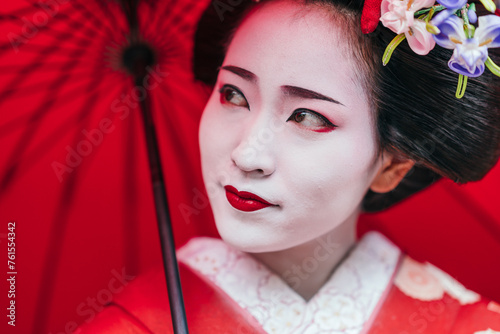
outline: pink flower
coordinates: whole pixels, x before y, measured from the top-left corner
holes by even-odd
[[[414,52],[420,55],[426,55],[434,48],[435,44],[431,34],[426,30],[425,22],[414,18],[415,12],[423,8],[431,7],[435,2],[435,0],[382,0],[381,13],[382,15],[380,20],[384,26],[390,29],[397,34],[405,33],[406,37],[411,48]]]
[[[405,33],[409,31],[409,28],[413,26],[415,12],[423,8],[431,7],[435,2],[435,0],[383,0],[381,7],[381,16],[380,20],[384,26],[390,29],[397,34]]]
[[[424,21],[416,19],[413,24],[409,31],[405,33],[407,39],[410,47],[416,54],[421,55],[427,55],[435,46],[435,41],[432,34],[426,30],[426,24]]]
[[[408,5],[408,1],[394,0],[383,0],[381,10],[382,15],[380,20],[384,26],[390,29],[397,34],[405,33],[409,30],[409,26],[413,25],[414,16],[413,12],[407,10]]]

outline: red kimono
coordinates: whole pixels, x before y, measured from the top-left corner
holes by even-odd
[[[219,239],[201,237],[193,239],[178,251],[179,261],[189,327],[191,333],[284,333],[288,334],[341,333],[446,333],[490,334],[500,333],[500,304],[487,300],[469,290],[441,270],[427,263],[418,263],[402,253],[397,247],[380,234],[373,232],[366,235],[342,262],[321,289],[308,301],[303,300],[283,279],[269,270],[249,255],[232,248]],[[173,333],[164,276],[160,268],[136,280],[105,309],[90,322],[78,329],[76,333],[114,332],[119,333]],[[315,267],[333,250],[327,240],[320,240],[314,258],[307,259],[300,268],[295,268],[286,274],[287,282],[300,282],[300,278],[314,273]]]

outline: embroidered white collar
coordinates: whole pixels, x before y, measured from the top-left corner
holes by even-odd
[[[307,303],[277,275],[249,255],[232,248],[219,239],[203,237],[194,238],[178,251],[178,258],[222,290],[255,318],[268,333],[284,333],[289,334],[308,333],[361,333],[369,324],[370,320],[382,302],[396,271],[401,253],[399,249],[379,233],[370,232],[360,241],[349,255],[339,266],[324,286]]]

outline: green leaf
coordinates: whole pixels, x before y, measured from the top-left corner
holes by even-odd
[[[415,11],[414,17],[417,17],[423,14],[429,13],[428,12],[432,9],[434,9],[434,12],[438,12],[443,10],[447,8],[441,5],[435,5],[432,7],[423,9],[416,12]]]
[[[438,27],[433,25],[429,23],[426,23],[426,30],[430,33],[434,35],[438,35],[440,32],[439,28]]]
[[[493,13],[495,12],[496,8],[496,7],[495,3],[491,0],[480,0],[483,5],[485,8],[487,10]]]
[[[404,33],[397,35],[389,44],[384,52],[382,62],[383,60],[383,66],[387,65],[394,51],[401,42],[406,39],[406,37]]]
[[[495,75],[500,77],[500,66],[496,65],[492,60],[490,57],[488,57],[485,63],[485,64],[490,71]]]
[[[459,78],[456,92],[456,96],[459,100],[460,99],[464,96],[467,85],[467,81],[468,77],[461,74],[459,74]]]

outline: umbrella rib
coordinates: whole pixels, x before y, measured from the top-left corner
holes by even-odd
[[[56,213],[56,217],[51,234],[51,240],[45,261],[45,271],[42,277],[42,285],[44,288],[38,297],[34,325],[39,330],[40,328],[45,329],[50,312],[51,304],[55,282],[54,276],[60,259],[62,244],[59,240],[64,240],[64,233],[67,226],[68,216],[74,200],[74,191],[77,180],[76,175],[81,176],[83,167],[81,163],[77,168],[70,173],[63,189],[63,195],[60,200],[60,207],[63,208],[63,214]],[[86,104],[82,106],[78,114],[78,121],[86,120],[82,115],[86,114],[87,110],[91,110],[94,104],[96,104],[100,93],[94,82],[99,82],[98,72],[96,69],[93,75],[94,81],[89,83],[87,87],[87,93],[92,92],[92,97],[88,99]],[[78,136],[74,137],[73,148],[77,145]],[[89,118],[87,118],[87,125],[89,125]]]
[[[137,155],[138,142],[136,137],[131,134],[137,133],[134,128],[136,121],[135,117],[136,113],[132,113],[127,120],[126,125],[125,133],[127,133],[126,138],[123,142],[122,149],[125,159],[125,173],[123,173],[123,184],[128,187],[122,193],[123,199],[130,211],[128,215],[124,217],[125,223],[124,235],[125,253],[125,261],[132,272],[139,272],[139,259],[136,255],[140,247],[138,238],[139,232],[137,223],[140,219],[137,208],[137,195],[138,191],[137,180],[138,171],[137,164],[138,160]]]
[[[83,47],[75,47],[67,48],[63,51],[57,51],[57,55],[69,60],[78,61],[82,64],[90,63],[90,64],[102,61],[103,65],[110,62],[106,60],[106,55],[99,57],[98,55],[89,53],[89,48],[81,46]],[[24,52],[26,54],[32,54],[37,55],[41,54],[40,50],[44,51],[45,46],[32,44],[34,45],[30,45],[30,49],[25,49]],[[19,65],[18,72],[23,74],[28,72],[28,67]],[[50,60],[46,60],[39,64],[39,68],[37,68],[37,72],[42,69],[45,65],[50,63]],[[53,52],[51,55],[55,55]]]
[[[159,63],[160,61],[166,64],[171,64],[175,63],[178,67],[183,65],[183,63],[188,63],[183,55],[185,54],[184,50],[178,50],[180,49],[174,47],[166,41],[158,45],[157,44],[158,51],[159,49],[161,54],[159,57]]]
[[[105,37],[112,36],[113,36],[113,33],[108,25],[103,25],[101,21],[97,19],[95,15],[91,12],[84,6],[75,2],[70,2],[71,6],[72,6],[77,9],[79,9],[85,13],[80,12],[86,19],[90,19],[97,26],[104,27],[106,34],[104,34]]]
[[[149,12],[148,10],[149,16],[145,22],[141,24],[142,29],[142,33],[144,33],[146,28],[159,26],[157,21],[160,19],[161,15],[157,13],[159,13],[158,7],[153,9],[153,5],[149,6],[148,5]]]
[[[3,92],[8,93],[9,93],[11,99],[12,98],[17,94],[18,95],[23,95],[19,97],[22,98],[26,98],[26,96],[30,94],[28,93],[32,93],[36,94],[38,89],[40,89],[41,85],[43,85],[43,81],[39,82],[35,82],[25,86],[8,89],[3,89]],[[88,80],[90,79],[83,76],[78,76],[77,78],[73,79],[72,78],[72,83],[84,81],[82,80]],[[80,74],[77,72],[78,73],[70,72],[74,74]],[[86,72],[82,72],[83,75]]]
[[[188,9],[192,7],[192,4],[188,4],[179,9],[179,13],[168,13],[168,17],[162,20],[160,24],[154,29],[156,33],[161,32],[165,32],[172,33],[173,28],[175,28],[175,20],[179,18],[181,16],[187,12],[184,10],[190,10]]]
[[[85,41],[79,41],[85,44],[87,46],[79,45],[74,46],[70,45],[65,46],[63,50],[59,50],[50,54],[68,58],[70,57],[75,58],[81,58],[83,54],[87,53],[89,52],[88,45],[92,44],[95,41],[89,40]],[[42,45],[33,43],[29,43],[23,51],[24,52],[28,52],[38,54],[46,50],[46,45]],[[73,54],[78,50],[79,54]],[[87,59],[85,56],[85,62]]]
[[[42,68],[38,69],[38,72],[48,72],[53,71],[60,72],[63,67],[67,65],[68,62],[46,62],[41,64]],[[0,72],[5,73],[9,72],[18,73],[26,66],[22,65],[6,65],[4,66],[0,65]],[[93,66],[101,60],[101,58],[89,59],[87,58],[85,59],[90,61],[82,64],[89,67]],[[81,65],[77,70],[81,70],[82,74],[87,74],[87,69]],[[71,73],[75,73],[74,71]]]
[[[29,14],[33,12],[37,12],[37,13],[43,10],[44,10],[38,1],[37,3],[30,2],[28,1],[31,5],[26,7],[20,8],[18,9],[13,12],[7,13],[1,13],[0,16],[0,20],[18,21],[22,21],[20,17],[25,17],[29,15]],[[24,20],[22,23],[24,25]],[[17,23],[21,23],[21,22],[15,22]]]
[[[55,19],[59,18],[66,21],[66,25],[74,31],[78,31],[80,28],[84,27],[84,24],[78,21],[76,21],[66,13],[59,12],[52,18]],[[109,39],[113,36],[112,32],[107,29],[108,34],[106,34],[96,27],[85,26],[86,31],[82,33],[84,36],[79,36],[80,40],[88,38],[85,34],[90,30],[92,31],[94,37],[98,32],[104,39]],[[58,30],[54,29],[53,24],[47,24],[38,28],[38,33],[43,32],[50,34],[51,31],[58,33],[67,34],[68,29],[63,32]],[[12,43],[6,43],[0,46],[0,51],[8,50],[12,47]],[[32,45],[32,41],[28,41],[27,43],[23,43],[17,46],[19,49],[24,48],[28,45]],[[56,45],[59,45],[61,41],[59,34],[54,37]],[[69,14],[78,13],[78,11],[71,2],[72,6],[71,10]],[[99,24],[99,21],[92,17],[94,21],[98,23],[98,25],[102,27],[102,24]],[[74,37],[74,34],[72,34],[68,37]],[[88,19],[88,14],[87,17],[83,16]]]
[[[96,29],[100,34],[102,31],[96,27],[103,27],[109,32],[110,32],[107,26],[103,26],[101,21],[95,19],[85,6],[79,5],[74,2],[75,1],[70,1],[69,4],[74,10],[75,13],[83,15],[85,19],[93,18],[92,19],[93,23],[96,24],[95,30]],[[58,8],[56,15],[52,16],[54,18],[59,15],[59,16],[69,18],[71,22],[75,19],[69,17],[65,14],[61,12],[60,13]],[[39,3],[35,3],[31,0],[27,0],[35,6]],[[83,13],[84,12],[88,15],[84,15]],[[102,36],[106,36],[105,34]]]
[[[70,22],[67,26],[61,27],[60,28],[55,26],[47,29],[45,31],[46,36],[50,36],[54,39],[54,43],[58,41],[58,35],[56,34],[61,34],[68,30],[68,26],[70,28],[74,28],[75,23],[74,22]],[[84,32],[83,33],[79,35],[73,34],[73,39],[68,42],[71,42],[75,45],[71,47],[78,46],[84,41],[90,42],[91,43],[95,43],[96,41],[95,39],[91,39],[87,36],[85,35],[86,31]],[[31,42],[26,45],[38,45],[32,42]],[[92,29],[88,27],[87,27],[84,28],[88,31]],[[70,45],[65,45],[64,48],[68,48],[66,47]],[[103,36],[106,38],[107,40],[107,36]]]
[[[6,42],[8,43],[0,44],[0,51],[10,51],[8,52],[12,51],[10,50],[13,46],[12,42]],[[45,25],[38,28],[38,33],[45,31],[47,29],[48,29],[49,24]],[[21,48],[30,43],[23,43],[18,46],[19,50],[20,52],[21,50]],[[69,37],[65,38],[67,39],[73,36],[71,34],[67,32],[65,34]],[[55,19],[56,17],[61,15],[62,14],[58,13],[53,17]],[[59,42],[61,42],[65,41],[65,39],[59,39]],[[56,46],[51,46],[54,47],[58,47]]]
[[[77,176],[81,177],[82,171],[81,166],[80,169],[69,175],[63,188],[62,194],[59,200],[58,211],[54,213],[54,222],[51,229],[48,246],[48,250],[45,257],[43,269],[45,268],[41,278],[41,286],[43,287],[37,297],[34,320],[32,333],[42,332],[46,332],[48,319],[53,297],[53,292],[55,281],[54,277],[58,268],[61,256],[61,251],[63,244],[60,240],[64,240],[64,236],[69,220],[69,216],[70,210],[74,202],[75,189],[78,181]]]
[[[91,30],[98,33],[104,38],[110,38],[112,35],[112,33],[107,26],[102,25],[100,21],[95,19],[91,14],[87,13],[82,13],[81,9],[77,8],[76,3],[70,1],[70,3],[73,8],[75,13],[82,15],[84,19],[91,19],[96,26],[90,26],[88,25],[84,27],[88,30]],[[74,29],[74,31],[78,31],[80,22],[76,17],[71,17],[64,13],[60,13],[60,17],[65,20],[68,27]],[[83,32],[78,38],[89,38]],[[100,30],[104,26],[105,31]],[[48,28],[51,25],[47,25]],[[52,31],[57,31],[56,29]]]
[[[12,16],[16,18],[16,19],[20,16],[26,16],[33,11],[37,11],[39,7],[38,3],[33,4],[32,2],[31,5],[32,6],[28,6],[20,8],[11,13],[3,13],[0,15],[5,16]]]
[[[167,32],[171,35],[166,34],[162,36],[165,37],[159,40],[154,37],[149,38],[158,50],[160,50],[159,55],[159,62],[163,61],[170,62],[174,59],[178,59],[179,62],[184,62],[186,52],[192,52],[188,49],[182,50],[173,46],[174,44],[178,44],[181,42],[172,42],[171,38],[176,40],[180,39],[179,34],[185,34],[187,29],[183,29],[188,25],[185,26],[180,26],[178,32],[173,32],[171,31]]]
[[[104,17],[108,18],[109,19],[110,17],[109,25],[112,27],[120,27],[120,25],[117,20],[115,15],[112,14],[114,14],[111,10],[109,6],[110,2],[101,1],[97,1],[95,2],[101,11]],[[120,34],[124,35],[126,33],[121,26],[120,30]],[[118,12],[122,15],[124,13],[120,10],[116,12]]]
[[[11,163],[8,168],[10,170],[16,170],[19,175],[25,175],[34,167],[36,162],[49,148],[54,147],[54,145],[61,141],[62,136],[65,134],[64,130],[75,126],[81,124],[84,117],[92,107],[91,106],[87,106],[74,115],[67,119],[47,137],[40,141],[35,148],[32,149],[30,153],[24,153],[22,161],[16,161]],[[109,110],[102,119],[103,119],[112,114],[113,113]],[[91,93],[94,93],[100,89],[94,88]],[[6,193],[6,192],[0,194],[0,198]],[[82,127],[82,131],[87,128]],[[76,135],[77,138],[82,136]]]
[[[24,126],[28,123],[29,125],[30,120],[27,120],[30,118],[29,115],[22,115],[16,118],[15,118],[8,122],[3,125],[0,125],[0,137],[4,136],[8,134],[13,131],[17,130],[19,127]],[[58,106],[60,107],[69,102],[72,102],[76,93],[80,91],[82,84],[71,91],[64,93],[65,95],[53,96],[51,102],[58,100]],[[47,111],[47,114],[51,112],[55,109],[51,109]]]
[[[180,33],[179,26],[180,22],[187,16],[182,13],[186,13],[193,9],[195,6],[194,2],[191,1],[179,10],[179,11],[180,12],[175,15],[170,16],[171,20],[170,21],[164,20],[162,25],[158,27],[157,31],[169,31],[174,35]],[[171,31],[174,26],[176,29],[175,31]],[[186,26],[189,24],[185,24]]]
[[[47,96],[46,101],[38,108],[30,118],[28,125],[21,136],[22,139],[18,142],[13,152],[9,157],[8,161],[14,161],[17,165],[17,162],[24,153],[26,143],[30,142],[33,137],[40,128],[36,125],[36,121],[42,121],[44,117],[46,117],[47,110],[51,108],[51,107],[55,100],[50,101]],[[6,189],[13,179],[17,171],[14,169],[8,169],[7,173],[0,180],[0,185]],[[61,80],[52,82],[48,91],[58,91],[61,86],[71,77],[67,74],[61,76]],[[68,65],[67,71],[71,69],[71,65]],[[11,95],[9,94],[1,94],[4,95]]]
[[[47,48],[44,51],[37,59],[25,67],[24,71],[21,73],[34,73],[40,67],[43,60],[47,58],[50,53],[56,51],[61,47],[58,45],[52,45]],[[8,83],[6,86],[9,87],[15,87],[24,81],[29,77],[26,75],[19,75]],[[63,33],[59,39],[62,42],[72,37],[72,33]],[[0,95],[0,103],[9,96],[9,93],[3,92]],[[80,55],[75,52],[74,56]]]
[[[23,11],[28,11],[25,9],[30,9],[30,12],[35,12],[32,16],[33,18],[35,14],[37,14],[43,12],[47,15],[51,15],[43,8],[42,9],[41,3],[37,2],[33,2],[29,0],[25,0],[32,6],[28,7],[25,7],[17,10],[17,12],[11,13],[0,14],[0,18],[4,20],[14,21],[20,25],[20,26],[24,26],[25,22],[21,17],[25,18],[27,20],[26,16],[30,15],[27,13],[23,13]],[[44,24],[39,24],[42,25]]]

